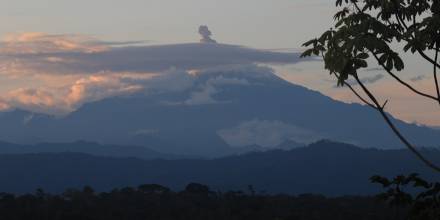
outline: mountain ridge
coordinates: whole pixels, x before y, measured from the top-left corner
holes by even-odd
[[[424,178],[431,180],[438,180],[438,175],[429,169],[410,152],[406,150],[394,150],[364,149],[348,144],[326,141],[320,141],[309,146],[294,149],[289,151],[277,150],[251,153],[214,159],[180,159],[176,160],[164,159],[145,160],[134,158],[122,158],[100,157],[79,153],[54,153],[11,155],[0,155],[0,191],[24,193],[33,191],[37,188],[43,188],[50,192],[60,192],[71,187],[79,188],[88,185],[99,191],[109,190],[117,187],[134,186],[147,183],[152,183],[169,186],[175,189],[181,189],[191,182],[196,182],[210,185],[216,190],[246,189],[248,185],[253,185],[256,190],[264,190],[269,193],[287,193],[292,194],[315,193],[333,196],[344,195],[371,195],[381,191],[380,187],[369,182],[369,178],[374,175],[380,175],[390,177],[403,174],[418,173]],[[434,162],[440,162],[440,151],[436,150],[422,149],[423,153],[429,155]]]
[[[374,147],[388,149],[404,147],[377,113],[366,106],[338,102],[318,92],[288,82],[275,75],[270,69],[252,66],[211,69],[195,74],[188,74],[155,81],[149,90],[129,96],[109,98],[86,104],[65,117],[59,118],[20,111],[0,114],[0,139],[9,142],[27,144],[35,144],[41,142],[71,142],[83,140],[110,145],[128,145],[143,146],[163,153],[189,155],[199,157],[219,157],[229,155],[248,146],[257,145],[269,150],[274,148],[288,140],[306,144],[322,139],[328,139],[351,143],[364,147]],[[393,118],[392,120],[412,142],[420,146],[438,147],[437,141],[440,136],[440,131],[404,122]],[[179,83],[179,77],[185,78]]]
[[[141,146],[128,146],[106,145],[102,145],[97,143],[85,141],[77,141],[70,143],[44,143],[44,142],[32,145],[22,145],[1,141],[0,142],[0,154],[5,155],[31,154],[54,153],[82,153],[95,156],[122,158],[156,159],[174,159],[185,158],[188,156],[161,153]]]

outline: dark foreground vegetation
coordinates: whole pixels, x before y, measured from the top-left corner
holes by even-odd
[[[81,190],[67,190],[61,195],[46,194],[41,189],[32,194],[27,194],[18,196],[4,193],[0,195],[0,219],[15,220],[71,220],[100,219],[111,220],[115,219],[122,220],[152,219],[157,220],[165,219],[174,220],[233,220],[237,219],[266,220],[298,219],[311,220],[333,219],[342,220],[378,220],[403,219],[404,213],[403,209],[395,209],[373,197],[348,197],[328,198],[317,195],[302,195],[298,196],[278,195],[264,195],[256,194],[251,186],[246,192],[234,191],[222,193],[210,191],[208,187],[200,184],[189,184],[182,192],[174,192],[167,188],[159,185],[143,185],[136,188],[123,188],[104,193],[96,193],[91,187],[85,187]]]

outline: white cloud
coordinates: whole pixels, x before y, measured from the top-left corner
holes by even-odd
[[[69,52],[74,52],[91,53],[100,52],[110,49],[104,44],[94,38],[83,35],[53,35],[35,32],[30,32],[26,33],[10,34],[3,39],[0,51],[1,53],[12,54],[42,54],[46,53]]]
[[[271,75],[272,71],[259,67],[255,67],[254,63],[293,63],[298,62],[298,54],[272,52],[230,45],[216,44],[183,44],[150,46],[140,45],[134,46],[139,42],[104,42],[92,37],[81,35],[53,35],[41,33],[24,33],[8,35],[0,44],[0,74],[17,82],[16,88],[5,91],[0,96],[0,110],[19,108],[32,111],[53,114],[65,114],[75,110],[85,103],[92,102],[110,97],[125,95],[140,92],[154,92],[181,91],[194,88],[187,100],[182,100],[180,104],[194,105],[219,103],[214,97],[220,91],[219,87],[227,85],[246,86],[252,84],[242,77],[228,76],[232,73],[248,74],[254,77],[262,77],[266,74]],[[210,79],[200,85],[196,80],[209,75]],[[204,34],[208,34],[205,29]]]
[[[131,94],[143,90],[143,85],[139,84],[124,83],[123,78],[118,75],[109,76],[107,75],[97,75],[95,76],[91,76],[78,80],[72,85],[68,94],[66,98],[67,105],[75,107],[82,104],[86,102],[91,102],[114,96],[118,96],[127,94]]]
[[[300,143],[308,143],[324,138],[317,133],[298,126],[274,120],[264,120],[254,119],[254,120],[243,122],[235,127],[221,130],[217,133],[230,145],[236,147],[242,147],[256,144],[257,145],[268,148],[272,148],[277,146],[287,140],[293,140]]]
[[[182,91],[192,87],[194,85],[195,77],[187,72],[175,69],[171,69],[155,76],[144,82],[146,90],[150,92],[163,92]]]
[[[66,84],[60,87],[51,87],[49,86],[37,88],[19,88],[0,95],[0,110],[5,110],[17,108],[27,110],[34,112],[61,115],[68,113],[75,110],[83,104],[89,102],[97,101],[109,97],[126,95],[135,93],[143,90],[145,86],[141,83],[149,80],[152,76],[143,75],[140,80],[136,74],[132,75],[129,73],[108,74],[100,74],[81,76],[70,84]]]
[[[11,108],[32,109],[37,112],[49,112],[53,113],[58,111],[62,111],[60,103],[56,103],[59,101],[54,96],[52,92],[44,89],[30,89],[20,88],[15,90],[14,90],[1,97],[1,103],[5,110]]]
[[[228,65],[236,65],[258,63],[269,63],[290,64],[299,62],[299,53],[286,53],[266,51],[232,45],[218,44],[199,44],[201,43],[148,46],[121,46],[113,42],[103,42],[91,37],[80,35],[51,35],[40,33],[24,33],[7,37],[0,45],[0,72],[4,74],[52,74],[56,75],[69,74],[92,74],[105,71],[116,72],[163,72],[173,67],[185,70],[210,68]]]
[[[234,100],[222,100],[215,97],[226,88],[241,86],[259,86],[263,83],[277,78],[271,69],[254,65],[239,65],[237,66],[228,66],[220,68],[214,68],[203,70],[185,71],[173,69],[159,73],[115,72],[104,72],[92,74],[72,75],[62,75],[58,76],[50,75],[40,75],[33,79],[42,81],[40,86],[28,88],[24,87],[15,89],[0,95],[0,110],[19,108],[35,112],[56,115],[64,115],[74,111],[86,103],[98,101],[107,98],[112,97],[129,95],[137,93],[142,93],[146,95],[152,94],[172,92],[181,92],[188,95],[180,100],[163,101],[164,104],[175,105],[191,105],[222,104],[229,103]]]
[[[208,84],[201,86],[200,90],[196,91],[191,94],[190,98],[184,101],[183,104],[188,105],[196,105],[215,104],[220,102],[216,100],[211,96],[219,92],[218,91],[213,85]]]
[[[90,75],[77,75],[69,77],[61,76],[44,76],[41,78],[46,84],[37,88],[19,88],[0,95],[0,111],[18,108],[35,112],[59,115],[63,115],[71,112],[77,109],[86,103],[100,100],[111,97],[129,95],[142,92],[147,95],[153,93],[174,92],[183,91],[193,87],[195,80],[195,76],[184,71],[174,70],[170,70],[160,74],[137,73],[123,72],[113,73],[109,72]]]
[[[191,94],[190,98],[185,101],[184,100],[184,104],[189,105],[197,105],[212,104],[223,103],[226,101],[221,101],[215,100],[214,95],[220,92],[222,86],[248,86],[252,84],[246,79],[234,78],[227,78],[220,74],[219,76],[211,78],[201,85],[199,85],[199,89]]]
[[[210,84],[215,86],[234,85],[247,86],[252,84],[246,79],[240,78],[226,78],[225,76],[221,75],[214,78],[209,79],[206,84]]]

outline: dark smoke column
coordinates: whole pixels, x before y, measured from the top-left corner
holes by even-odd
[[[213,33],[209,30],[208,26],[204,25],[203,25],[199,27],[199,33],[202,37],[202,40],[201,38],[200,43],[214,43],[214,44],[218,42],[216,41],[215,40],[211,38],[212,34]]]

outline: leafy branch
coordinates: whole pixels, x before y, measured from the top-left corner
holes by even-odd
[[[390,128],[403,144],[418,158],[435,171],[440,172],[440,168],[421,154],[413,144],[401,133],[385,110],[387,102],[381,104],[376,96],[359,78],[358,72],[362,69],[367,68],[370,56],[396,81],[416,94],[434,101],[440,103],[440,89],[437,71],[440,66],[439,62],[440,32],[440,1],[430,0],[336,0],[336,6],[343,8],[334,15],[335,24],[333,28],[325,32],[319,37],[302,44],[309,49],[303,52],[302,57],[313,56],[322,56],[327,70],[336,77],[338,86],[347,86],[362,102],[378,111]],[[395,43],[403,43],[403,52],[416,53],[433,65],[434,82],[436,87],[436,96],[419,90],[404,80],[395,73],[404,70],[405,65],[398,52],[394,51],[391,45]],[[354,78],[360,87],[361,93],[347,82],[350,77]],[[427,55],[428,51],[434,51],[434,59]],[[361,92],[366,96],[364,98]]]

